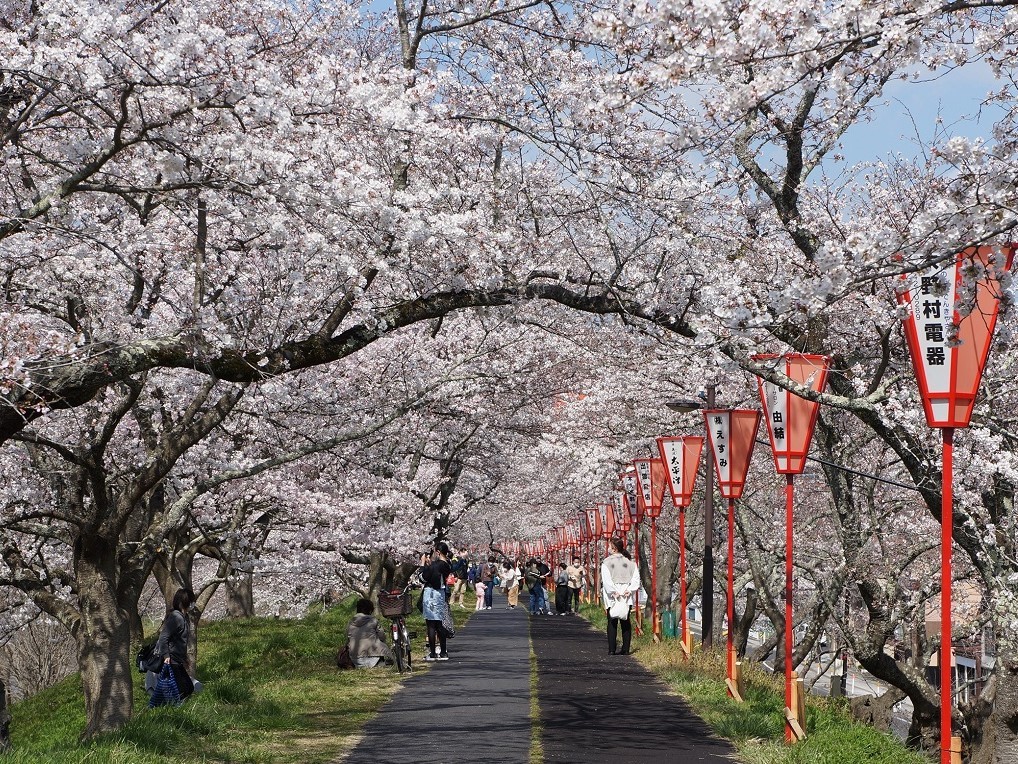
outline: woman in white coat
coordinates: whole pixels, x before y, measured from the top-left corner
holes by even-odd
[[[513,609],[517,606],[520,586],[522,577],[522,573],[515,560],[507,560],[504,564],[500,577],[502,586],[506,591],[508,602],[507,609]]]
[[[632,629],[630,618],[631,609],[636,603],[636,596],[641,586],[638,566],[629,556],[622,541],[614,537],[610,542],[615,551],[601,562],[600,573],[603,603],[608,617],[607,631],[610,655],[630,653]],[[618,628],[621,623],[622,647],[618,651]]]

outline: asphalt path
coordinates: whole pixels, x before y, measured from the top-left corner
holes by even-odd
[[[581,764],[732,764],[735,748],[712,734],[707,726],[667,686],[630,656],[608,656],[606,636],[577,616],[529,616],[524,607],[508,610],[503,596],[497,591],[494,609],[475,613],[449,644],[450,660],[432,663],[428,672],[414,674],[363,730],[362,739],[341,761],[345,764],[459,764],[465,761],[492,764],[528,764],[531,740],[530,697],[530,644],[537,656],[538,683],[543,761]]]
[[[494,609],[476,612],[448,643],[450,660],[431,663],[429,672],[415,674],[364,728],[362,741],[342,760],[345,764],[435,764],[474,762],[489,764],[528,764],[531,739],[530,700],[530,654],[526,608],[505,609],[505,598],[496,593]],[[415,667],[424,655],[413,655]]]
[[[693,764],[732,764],[736,751],[727,741],[717,738],[678,696],[670,694],[667,686],[630,656],[608,655],[607,635],[595,630],[579,616],[532,616],[531,636],[538,663],[538,689],[541,714],[544,761],[592,764]]]

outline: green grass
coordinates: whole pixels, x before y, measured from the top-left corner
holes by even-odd
[[[538,667],[536,653],[533,648],[532,638],[527,633],[530,644],[530,651],[529,655],[530,665],[530,674],[529,678],[531,734],[530,748],[528,760],[530,764],[543,764],[544,759],[542,739],[543,727],[541,722],[538,686]]]
[[[731,741],[738,749],[740,760],[748,764],[842,764],[847,761],[871,764],[929,764],[929,759],[907,748],[892,737],[852,720],[842,701],[810,696],[807,701],[807,739],[791,746],[784,743],[784,681],[754,666],[744,669],[746,700],[741,704],[728,697],[725,685],[725,665],[723,651],[708,653],[694,651],[691,661],[683,661],[678,639],[667,639],[657,644],[646,634],[633,640],[634,657],[659,676],[701,716],[717,735]],[[596,629],[606,629],[605,612],[598,606],[584,606],[583,613]]]
[[[353,613],[353,601],[299,620],[265,619],[210,622],[201,626],[197,674],[206,689],[178,708],[147,709],[142,675],[135,672],[135,716],[124,729],[84,745],[77,741],[85,723],[80,678],[76,675],[11,708],[14,751],[5,758],[12,764],[168,764],[172,762],[216,762],[244,764],[315,764],[333,761],[355,743],[357,733],[400,686],[402,677],[392,669],[340,671],[335,668],[334,656],[345,638],[345,628]],[[410,629],[419,633],[414,642],[415,672],[427,670],[423,661],[426,627],[416,611],[408,620]],[[462,626],[470,612],[453,608],[456,624]]]

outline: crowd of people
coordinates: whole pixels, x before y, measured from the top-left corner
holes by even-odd
[[[427,652],[424,661],[449,660],[447,648],[452,607],[467,608],[466,595],[468,588],[475,592],[475,610],[492,610],[494,591],[499,588],[506,596],[506,609],[517,609],[522,592],[527,596],[526,605],[531,616],[563,616],[578,612],[583,593],[590,589],[592,583],[579,557],[573,557],[569,563],[559,562],[554,569],[544,559],[535,556],[523,561],[502,556],[501,562],[494,554],[475,560],[464,554],[453,554],[445,542],[437,542],[431,555],[421,554],[417,571],[424,585],[419,604],[427,626]],[[629,654],[631,647],[632,628],[630,618],[633,608],[638,606],[641,589],[639,570],[620,539],[611,539],[612,552],[600,563],[600,597],[608,619],[608,654]],[[392,652],[385,643],[385,635],[373,616],[371,600],[363,599],[358,602],[356,615],[348,628],[347,646],[355,666],[365,667],[392,663]],[[554,587],[553,602],[548,595],[550,585]]]

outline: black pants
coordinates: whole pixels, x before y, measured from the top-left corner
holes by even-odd
[[[439,620],[427,620],[427,638],[429,653],[433,656],[446,653],[447,649],[447,638],[444,631],[441,627],[442,622]],[[439,649],[436,653],[436,639],[437,640]]]
[[[571,598],[569,586],[560,585],[556,587],[555,596],[555,605],[557,613],[565,613],[569,612]]]
[[[570,588],[569,590],[572,596],[572,600],[573,604],[572,608],[575,612],[579,612],[580,606],[580,588]]]
[[[609,653],[614,654],[618,653],[618,625],[621,624],[622,630],[622,645],[621,654],[629,654],[632,634],[632,626],[628,615],[625,619],[614,618],[609,615],[607,630],[609,646]]]

